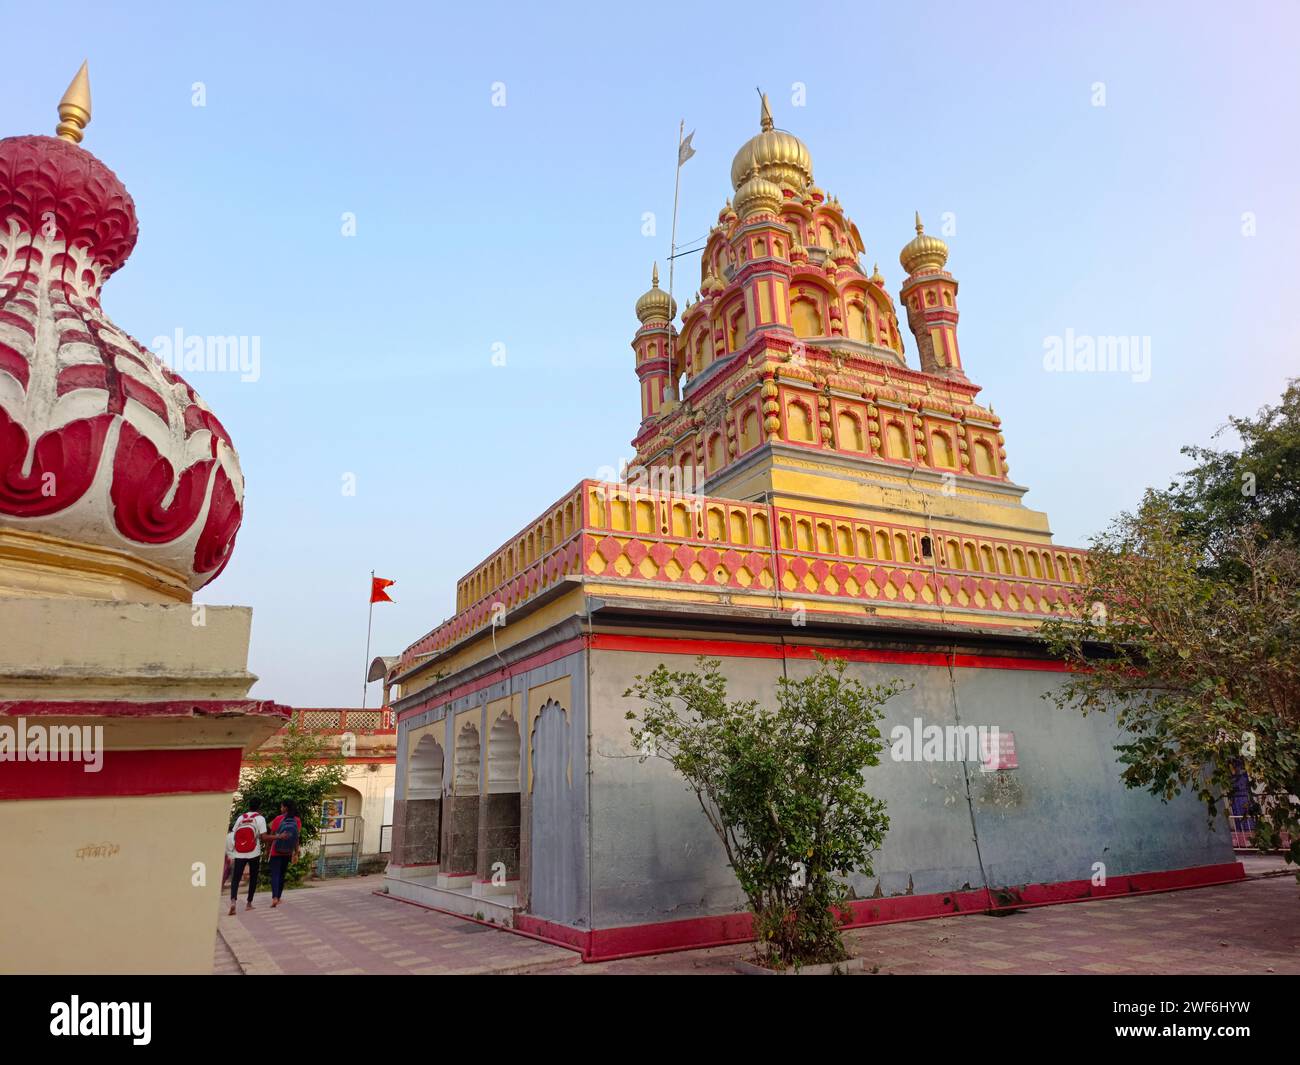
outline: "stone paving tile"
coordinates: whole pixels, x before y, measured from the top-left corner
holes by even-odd
[[[994,974],[1000,972],[1041,975],[1134,973],[1139,974],[1203,973],[1300,974],[1300,901],[1293,878],[1259,880],[1175,893],[1034,908],[997,920],[995,935],[1013,950],[991,957],[977,945],[989,941],[990,918],[974,915],[848,931],[845,938],[855,956],[865,958],[867,974]],[[670,973],[729,974],[736,959],[748,956],[747,947],[731,947],[585,965],[565,971],[563,975],[598,975],[604,973]],[[1166,946],[1170,931],[1180,932],[1178,949]],[[1110,906],[1107,920],[1097,923],[1092,914]],[[1021,949],[1032,940],[1037,949]]]
[[[383,882],[381,877],[359,877],[286,892],[281,906],[273,910],[266,904],[229,918],[224,907],[219,911],[219,933],[214,951],[214,974],[239,973],[242,954],[255,959],[258,973],[325,974],[365,973],[388,974],[515,972],[540,966],[559,967],[580,963],[576,952],[375,895]],[[467,928],[483,934],[465,935]]]
[[[1295,880],[1288,876],[1172,893],[1034,908],[994,919],[979,914],[852,930],[844,937],[854,955],[865,958],[865,971],[886,974],[1111,974],[1115,973],[1300,974],[1300,907]],[[575,952],[372,894],[383,880],[371,876],[286,892],[284,905],[272,912],[268,905],[218,918],[234,949],[219,934],[214,952],[214,974],[236,974],[240,972],[436,974],[543,972],[564,975],[595,975],[619,973],[729,975],[752,948],[741,945],[582,965]]]
[[[215,975],[242,975],[242,971],[235,956],[222,938],[218,936],[216,942],[213,971]]]

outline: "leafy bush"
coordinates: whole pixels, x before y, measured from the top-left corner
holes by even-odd
[[[671,672],[662,664],[646,677],[637,676],[625,695],[645,704],[639,714],[629,710],[633,743],[646,757],[663,757],[683,777],[720,840],[753,914],[758,962],[776,968],[838,961],[847,957],[840,933],[850,873],[872,874],[871,860],[889,826],[884,803],[864,791],[863,770],[879,764],[881,706],[903,688],[899,680],[869,688],[844,675],[847,662],[819,657],[816,671],[806,679],[778,679],[775,709],[752,700],[729,701],[720,661],[701,657],[694,672]]]

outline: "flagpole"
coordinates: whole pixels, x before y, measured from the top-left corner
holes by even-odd
[[[679,399],[679,381],[674,362],[675,356],[675,331],[672,319],[674,315],[673,292],[673,283],[675,263],[675,235],[677,222],[680,175],[682,166],[681,149],[684,132],[684,118],[679,123],[679,135],[671,232],[669,267],[669,341],[668,352],[669,356],[670,398],[676,403]]]
[[[371,570],[371,590],[369,596],[369,608],[367,634],[365,665],[363,676],[363,697],[361,709],[365,711],[368,692],[368,676],[370,665],[371,634],[373,619],[374,593],[374,579],[375,571]]]

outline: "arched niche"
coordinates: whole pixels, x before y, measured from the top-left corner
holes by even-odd
[[[436,865],[440,858],[445,761],[445,751],[433,734],[426,734],[417,741],[408,764],[405,799],[401,821],[401,860],[396,864],[426,867]]]
[[[903,425],[896,421],[890,421],[886,427],[886,440],[887,446],[886,451],[889,458],[907,460],[911,459],[911,451],[906,431]]]
[[[793,400],[787,404],[787,438],[793,442],[810,443],[814,441],[813,428],[814,424],[811,408],[799,400]]]
[[[839,449],[860,452],[865,451],[865,438],[860,420],[854,412],[842,411],[838,413],[837,424]]]
[[[870,342],[869,318],[864,305],[854,299],[847,304],[846,327],[846,334],[849,339],[865,342]]]
[[[493,724],[488,735],[486,792],[495,794],[517,792],[520,788],[521,735],[518,723],[512,714],[508,712],[500,715]]]
[[[810,295],[802,294],[794,297],[791,302],[791,326],[796,336],[800,338],[822,336],[825,332],[820,308],[817,299]]]
[[[480,740],[478,728],[471,722],[466,721],[456,733],[455,750],[455,772],[453,786],[456,795],[475,795],[479,793],[480,773]]]
[[[410,800],[420,800],[441,798],[443,787],[445,764],[444,750],[433,735],[425,734],[418,742],[412,754],[408,767],[406,798]]]
[[[935,431],[931,435],[931,457],[934,465],[949,468],[955,468],[957,463],[951,439],[945,432]]]

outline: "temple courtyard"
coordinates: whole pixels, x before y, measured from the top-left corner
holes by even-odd
[[[1248,880],[1222,886],[1036,908],[997,918],[977,914],[864,928],[848,932],[845,940],[868,974],[1300,974],[1300,929],[1293,922],[1297,883],[1276,858],[1244,857]],[[750,949],[744,944],[587,964],[571,950],[376,894],[384,878],[369,875],[286,892],[282,906],[272,911],[268,897],[259,894],[253,910],[228,917],[224,895],[213,962],[216,974],[461,974],[729,974]]]

